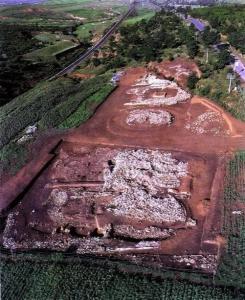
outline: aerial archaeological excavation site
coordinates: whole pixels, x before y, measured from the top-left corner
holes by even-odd
[[[1,208],[2,213],[5,217],[5,225],[1,238],[2,245],[7,249],[24,251],[34,249],[42,249],[73,252],[82,255],[91,255],[132,262],[139,265],[186,270],[194,270],[215,275],[226,240],[221,236],[223,195],[225,167],[235,150],[245,146],[244,125],[207,99],[191,95],[186,88],[186,82],[189,75],[194,72],[197,76],[201,76],[198,67],[190,60],[179,59],[150,64],[146,67],[129,68],[124,71],[117,88],[86,123],[65,133],[53,142],[45,143],[35,159],[28,164],[11,180],[6,182],[3,189],[4,202]]]

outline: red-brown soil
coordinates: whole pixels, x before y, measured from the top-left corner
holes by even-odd
[[[77,72],[72,72],[74,73],[70,74],[70,77],[75,78],[82,79],[86,79],[95,77],[95,75],[93,74],[84,74]]]
[[[174,78],[177,83],[181,86],[186,86],[187,80],[189,75],[192,73],[196,74],[199,78],[201,75],[201,73],[197,65],[191,60],[186,59],[182,58],[178,58],[172,61],[164,61],[160,63],[156,63],[154,62],[149,64],[149,69],[154,72],[158,74],[160,76],[162,76],[168,79],[170,78]]]
[[[245,127],[243,123],[236,120],[218,106],[206,99],[196,96],[186,102],[164,107],[156,107],[171,113],[174,117],[173,123],[169,126],[129,126],[126,121],[129,111],[133,108],[123,105],[132,100],[133,96],[126,93],[134,83],[148,71],[144,68],[134,68],[126,71],[118,87],[100,107],[92,118],[78,128],[71,130],[63,137],[63,141],[55,153],[53,160],[38,174],[36,179],[30,185],[18,175],[3,186],[4,193],[6,202],[2,200],[2,210],[8,206],[19,194],[19,189],[15,194],[10,191],[19,184],[27,187],[20,199],[20,203],[13,209],[15,221],[13,237],[18,248],[48,248],[65,250],[75,243],[82,254],[86,252],[79,242],[82,237],[93,231],[99,242],[89,242],[90,252],[102,255],[112,255],[119,258],[141,263],[166,267],[199,269],[204,272],[213,273],[217,266],[217,259],[224,242],[220,243],[221,213],[223,181],[226,162],[235,150],[245,149]],[[181,200],[187,211],[188,216],[195,220],[198,224],[189,227],[180,223],[169,224],[167,228],[172,229],[176,232],[167,239],[161,240],[157,247],[153,246],[148,249],[137,247],[135,243],[129,240],[114,238],[106,233],[104,228],[106,224],[126,224],[135,226],[139,229],[155,225],[142,221],[113,216],[103,210],[104,205],[108,204],[111,200],[112,195],[101,195],[103,184],[103,169],[117,151],[128,149],[157,149],[164,151],[171,152],[174,157],[189,164],[188,177],[181,181],[180,189],[191,194],[185,200]],[[68,226],[60,228],[57,220],[49,217],[51,207],[48,199],[52,190],[58,188],[67,191],[69,202],[61,211],[63,220]],[[219,134],[215,135],[210,129],[218,124],[208,124],[206,133],[194,132],[186,128],[187,124],[192,124],[198,117],[207,112],[213,112],[218,113],[223,122],[219,122]],[[195,71],[193,62],[178,60],[177,64]],[[99,195],[95,200],[80,195],[83,191],[93,192]],[[44,160],[47,154],[44,147],[37,160],[37,164]],[[33,163],[26,166],[22,173],[24,177],[33,167]],[[160,65],[168,70],[168,66],[174,62],[168,62]],[[165,229],[167,224],[157,225]],[[184,80],[181,76],[180,83],[184,84]],[[41,246],[37,246],[37,240]]]

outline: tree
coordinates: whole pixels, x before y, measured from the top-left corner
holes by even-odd
[[[191,57],[189,58],[194,58],[198,52],[198,45],[195,39],[192,38],[188,40],[186,45],[187,47],[188,55]]]
[[[196,85],[199,80],[199,78],[195,75],[197,74],[193,73],[188,77],[187,86],[190,90],[193,90],[194,89]]]
[[[203,42],[206,47],[206,63],[208,63],[209,57],[209,46],[214,44],[218,42],[219,40],[219,34],[215,31],[210,29],[210,27],[206,27],[203,32],[202,34],[202,38]]]
[[[219,40],[219,33],[217,31],[209,29],[211,28],[209,27],[205,27],[205,28],[202,34],[202,39],[205,45],[207,46],[217,43]]]
[[[239,31],[235,31],[231,33],[230,33],[229,37],[229,41],[232,45],[241,50],[242,53],[245,54],[245,30],[241,30]]]
[[[217,69],[222,69],[227,65],[230,63],[230,54],[228,50],[223,50],[219,53],[218,58],[218,59],[215,65]]]
[[[101,63],[100,59],[96,57],[95,58],[94,57],[92,61],[94,66],[96,67],[100,65]]]

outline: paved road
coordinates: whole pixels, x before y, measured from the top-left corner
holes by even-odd
[[[56,74],[50,78],[49,77],[49,81],[50,81],[64,75],[73,71],[75,67],[77,67],[83,61],[89,57],[105,43],[109,38],[118,28],[123,21],[134,11],[135,7],[135,3],[132,3],[129,8],[127,12],[121,16],[119,20],[115,23],[113,25],[107,32],[95,45],[90,48],[83,54],[77,59],[72,63]]]

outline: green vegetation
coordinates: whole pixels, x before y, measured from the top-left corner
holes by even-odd
[[[110,84],[106,84],[108,85],[103,86],[100,90],[88,98],[83,102],[81,104],[75,112],[71,115],[63,122],[61,123],[59,127],[62,128],[71,128],[79,126],[81,123],[86,121],[93,114],[96,107],[104,101],[115,88],[116,87]]]
[[[105,53],[110,53],[110,55],[105,54],[103,58],[96,61],[97,64],[102,64],[106,65],[107,69],[119,68],[131,64],[135,62],[139,63],[160,60],[171,50],[175,52],[179,49],[183,56],[188,54],[185,46],[189,45],[188,51],[195,51],[194,56],[198,49],[195,40],[195,34],[194,29],[187,27],[174,13],[162,11],[157,13],[147,20],[143,18],[141,21],[137,22],[128,20],[119,30],[121,39],[117,41],[112,37],[108,45],[103,48]],[[134,18],[141,18],[141,15]],[[151,16],[148,14],[147,18]]]
[[[212,27],[216,29],[223,34],[228,36],[228,39],[233,46],[245,53],[245,5],[240,5],[236,6],[236,5],[232,6],[230,5],[228,6],[204,7],[191,10],[190,13],[195,17],[202,18],[209,21]]]
[[[222,234],[227,238],[228,242],[227,250],[223,258],[217,274],[217,281],[224,285],[236,286],[243,289],[245,288],[245,259],[244,261],[245,253],[245,218],[244,214],[245,200],[244,188],[245,180],[245,150],[237,153],[233,159],[229,162],[226,179],[226,185],[224,193],[224,207],[223,211],[224,219]],[[241,214],[234,214],[232,211],[241,212]]]
[[[34,88],[18,97],[14,99],[3,107],[0,113],[0,148],[8,143],[22,130],[27,126],[33,124],[43,117],[41,116],[58,104],[66,100],[68,96],[75,92],[79,89],[80,85],[69,79],[60,79],[50,82],[43,82],[39,84]]]
[[[45,0],[44,2],[45,4],[58,5],[56,4],[63,5],[67,5],[67,3],[70,7],[71,4],[76,4],[74,3],[81,4],[85,4],[90,2],[90,0]]]
[[[68,30],[80,23],[64,11],[58,11],[51,9],[47,7],[37,7],[35,6],[31,7],[13,6],[1,9],[1,14],[2,18],[0,20],[0,26],[7,25],[12,27],[17,26],[22,26],[27,29],[32,30],[35,28],[44,29],[63,30],[67,29]]]
[[[0,151],[0,176],[5,172],[6,172],[11,175],[14,175],[20,168],[24,166],[27,161],[28,157],[28,148],[27,150],[28,143],[26,144],[18,144],[14,141],[11,141],[11,142],[4,146]]]
[[[134,16],[130,17],[124,21],[124,24],[128,25],[132,25],[140,21],[144,20],[148,20],[154,16],[155,14],[155,12],[147,10],[141,10],[137,12],[136,16]]]
[[[228,91],[229,81],[226,74],[230,72],[229,68],[225,68],[220,70],[210,70],[211,66],[204,66],[203,69],[204,73],[204,77],[199,80],[194,91],[194,93],[211,99],[221,106],[227,111],[229,112],[235,117],[245,122],[245,101],[239,92],[233,90],[230,94]],[[234,88],[234,81],[233,86]]]
[[[57,35],[52,33],[47,32],[43,32],[41,33],[40,33],[34,36],[34,38],[41,42],[49,44],[53,44],[54,43],[58,40],[59,40],[59,36],[58,38]]]
[[[72,93],[67,96],[66,101],[64,101],[55,106],[51,109],[45,113],[43,115],[38,124],[40,128],[45,129],[58,127],[62,123],[72,114],[78,109],[79,105],[84,102],[87,103],[86,99],[101,90],[104,85],[108,83],[109,79],[111,78],[111,74],[107,74],[95,77],[96,78],[89,79],[79,84],[79,89],[76,93]],[[91,101],[90,104],[92,106]],[[97,103],[94,104],[98,105]],[[89,99],[88,102],[89,104]]]
[[[83,81],[84,82],[77,82],[70,79],[59,79],[55,81],[41,83],[31,90],[14,99],[3,107],[0,113],[0,159],[1,163],[0,174],[7,171],[13,174],[21,167],[23,166],[27,159],[28,151],[27,147],[29,142],[18,144],[17,140],[23,135],[22,131],[29,125],[37,123],[39,129],[56,128],[69,128],[80,124],[88,119],[93,113],[99,104],[102,103],[115,87],[108,83],[112,73],[107,74]]]
[[[97,22],[87,23],[83,25],[78,26],[74,32],[74,33],[78,39],[82,42],[86,41],[87,40],[91,40],[94,34],[102,34],[106,28],[108,28],[113,22],[113,20],[105,20],[107,21]]]
[[[196,73],[193,73],[188,77],[187,86],[190,90],[193,90],[196,86],[196,85],[199,80],[199,78],[194,74]]]
[[[55,43],[54,45],[50,45],[45,47],[41,49],[35,50],[31,52],[24,55],[24,58],[29,60],[38,61],[43,60],[46,62],[50,61],[55,60],[55,56],[61,53],[74,48],[78,46],[78,45],[68,40],[63,40],[65,41],[60,41]]]
[[[56,299],[64,300],[73,299],[96,299],[100,300],[115,299],[124,299],[129,300],[134,299],[155,300],[162,299],[181,300],[192,299],[205,300],[210,299],[220,300],[243,299],[244,295],[243,293],[238,294],[226,288],[210,287],[183,282],[176,280],[170,280],[166,279],[162,281],[150,277],[137,275],[123,274],[112,268],[106,269],[95,264],[94,260],[82,261],[74,263],[43,263],[23,261],[8,262],[1,260],[2,272],[2,295],[3,299],[18,300],[21,294],[22,299],[28,300],[39,299],[37,300]]]
[[[68,12],[76,16],[83,18],[85,18],[84,22],[90,22],[102,20],[109,18],[107,17],[111,17],[105,10],[101,10],[97,8],[81,8],[79,9],[70,9]]]

